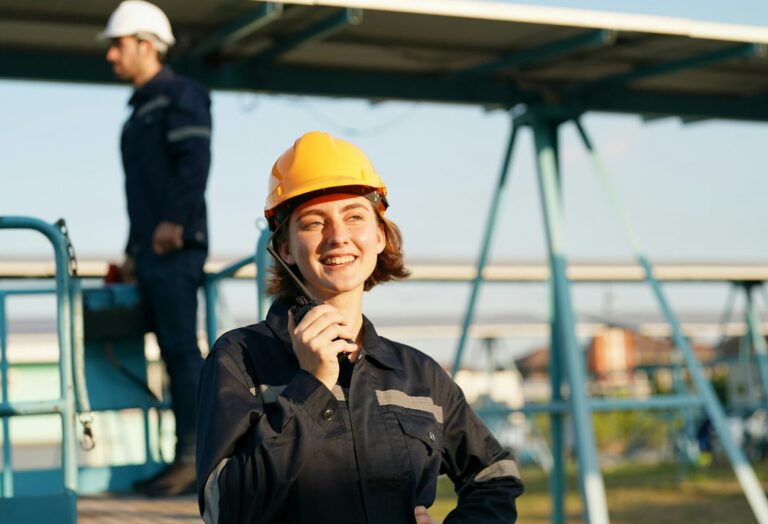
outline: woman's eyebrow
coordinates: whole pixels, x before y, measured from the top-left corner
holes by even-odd
[[[352,203],[345,206],[342,209],[343,212],[347,211],[351,209],[360,208],[366,208],[365,204],[356,202],[357,203]]]
[[[311,215],[316,215],[322,217],[326,216],[324,215],[326,214],[321,211],[316,209],[309,209],[299,213],[299,214],[296,219],[301,219]]]

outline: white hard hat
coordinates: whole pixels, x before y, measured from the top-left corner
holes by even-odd
[[[99,34],[99,38],[108,39],[147,33],[154,35],[161,42],[171,47],[175,42],[170,23],[167,17],[161,9],[154,5],[143,0],[124,0],[112,13],[103,32]]]

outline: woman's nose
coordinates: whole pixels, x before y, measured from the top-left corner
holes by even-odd
[[[327,241],[333,245],[345,244],[349,239],[348,230],[343,221],[339,220],[332,220],[328,222],[326,229],[326,235]]]

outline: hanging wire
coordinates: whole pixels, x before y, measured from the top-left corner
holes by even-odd
[[[416,112],[417,104],[415,103],[410,104],[395,116],[384,122],[365,128],[349,126],[339,122],[325,114],[306,100],[299,99],[300,106],[310,115],[321,122],[328,127],[333,128],[349,136],[362,137],[368,137],[378,135],[395,127],[401,124],[413,116]]]

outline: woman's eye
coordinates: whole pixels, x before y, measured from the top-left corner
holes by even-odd
[[[356,214],[349,217],[347,219],[354,222],[361,221],[365,218],[363,216],[359,214]]]
[[[315,221],[309,221],[302,224],[301,228],[305,230],[321,228],[323,225],[322,221],[317,220]]]

